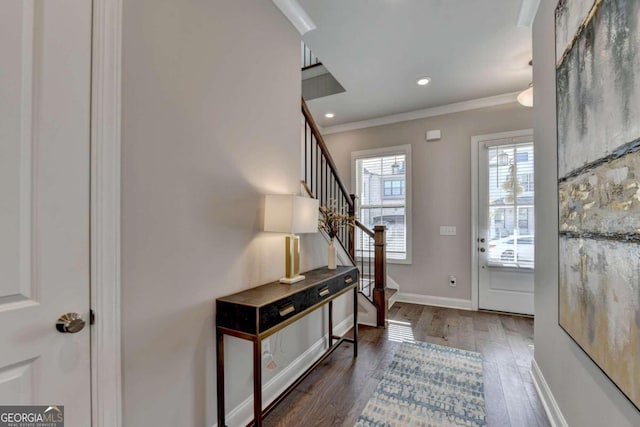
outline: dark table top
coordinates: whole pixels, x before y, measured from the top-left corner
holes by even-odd
[[[249,289],[230,295],[218,298],[217,301],[256,307],[261,307],[287,297],[331,279],[338,277],[349,272],[357,269],[353,266],[339,266],[334,270],[330,270],[326,267],[318,268],[301,274],[305,276],[305,280],[292,284],[284,284],[277,281]]]

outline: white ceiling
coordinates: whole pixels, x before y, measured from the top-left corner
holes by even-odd
[[[317,122],[324,127],[379,117],[513,92],[525,89],[531,80],[531,28],[516,27],[521,5],[521,0],[298,0],[318,28],[302,36],[305,42],[344,87],[346,92],[310,101],[309,106]],[[425,87],[416,85],[416,79],[422,76],[432,77],[431,83]],[[325,119],[324,114],[330,111],[337,115],[332,119]]]

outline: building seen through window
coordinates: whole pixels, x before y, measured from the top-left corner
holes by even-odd
[[[488,148],[489,208],[489,222],[488,226],[489,236],[489,263],[494,265],[523,268],[534,268],[534,236],[535,232],[534,213],[534,166],[533,143],[527,143],[493,146]]]
[[[406,153],[399,153],[390,155],[371,157],[358,158],[354,160],[354,166],[356,173],[356,178],[358,213],[358,219],[372,230],[375,225],[383,225],[387,227],[386,235],[387,241],[386,250],[388,259],[403,260],[407,259],[407,221],[406,212],[407,200]],[[356,244],[357,256],[367,257],[372,241],[366,236],[358,236]]]

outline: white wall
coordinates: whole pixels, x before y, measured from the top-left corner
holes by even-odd
[[[471,161],[470,142],[472,136],[477,135],[532,128],[532,110],[513,104],[487,108],[327,135],[325,139],[342,177],[346,180],[347,187],[351,188],[351,152],[366,149],[408,144],[412,144],[413,230],[413,261],[412,265],[388,264],[388,273],[401,286],[401,292],[431,296],[471,300],[471,261],[470,257],[471,239]],[[434,142],[425,142],[425,131],[435,129],[442,130],[442,140]],[[439,236],[440,225],[452,225],[457,227],[457,236]],[[457,276],[457,288],[448,287],[448,277],[451,273]]]
[[[261,232],[261,202],[264,193],[287,193],[299,191],[300,133],[300,37],[270,1],[238,0],[130,0],[123,3],[123,110],[122,283],[124,426],[210,426],[216,422],[216,389],[214,340],[215,298],[280,278],[284,268],[284,236]],[[251,395],[251,352],[249,343],[233,339],[227,340],[227,412]],[[322,336],[322,315],[317,313],[280,333],[277,361],[284,367]],[[303,269],[326,264],[326,248],[320,236],[303,237]],[[336,307],[336,324],[342,320],[348,305],[345,300],[342,310]]]
[[[622,427],[640,425],[640,414],[612,383],[558,325],[558,279],[557,200],[557,149],[555,104],[554,15],[557,0],[542,0],[533,28],[535,106],[534,119],[536,174],[536,217],[537,223],[536,242],[535,311],[535,358],[569,426],[591,427],[609,426]]]

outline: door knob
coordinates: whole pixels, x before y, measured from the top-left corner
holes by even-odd
[[[481,253],[482,251],[483,253],[487,250],[485,248],[481,248],[479,249]]]
[[[85,322],[79,314],[71,312],[73,313],[67,313],[59,317],[56,323],[56,328],[59,332],[64,333],[76,333],[82,330],[85,326]]]
[[[486,242],[485,241],[485,238],[481,238],[480,241],[482,243]]]

